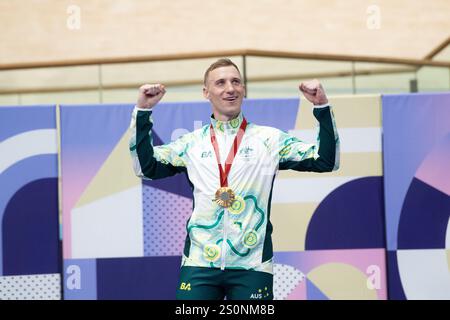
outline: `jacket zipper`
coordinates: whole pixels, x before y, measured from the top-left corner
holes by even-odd
[[[224,213],[223,226],[224,224],[223,231],[223,238],[221,250],[221,270],[223,271],[225,268],[225,261],[227,246],[226,244],[227,240],[227,235],[228,215],[228,210],[226,209],[224,209]]]

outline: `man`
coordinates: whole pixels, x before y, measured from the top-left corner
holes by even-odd
[[[167,92],[162,84],[140,86],[138,102],[132,115],[131,128],[133,135],[130,142],[130,148],[136,175],[145,179],[158,179],[184,172],[193,186],[194,210],[187,224],[187,232],[176,299],[273,299],[272,243],[271,239],[270,206],[274,178],[278,170],[292,169],[299,171],[329,172],[338,168],[339,150],[339,140],[332,111],[323,88],[317,80],[302,83],[299,88],[307,99],[314,104],[313,114],[319,122],[318,144],[308,144],[275,128],[259,126],[247,121],[240,110],[245,90],[238,67],[229,59],[219,59],[205,71],[203,94],[211,103],[212,109],[211,123],[166,145],[153,147],[151,136],[152,123],[151,110]]]

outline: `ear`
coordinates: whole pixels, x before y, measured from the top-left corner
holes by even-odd
[[[203,89],[203,95],[205,98],[206,99],[210,100],[209,99],[209,92],[206,86],[204,86]]]

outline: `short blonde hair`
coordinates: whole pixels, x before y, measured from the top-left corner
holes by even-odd
[[[227,58],[223,58],[219,59],[215,62],[209,66],[204,75],[204,83],[205,87],[208,79],[208,77],[209,73],[213,70],[221,67],[234,66],[240,74],[240,71],[236,64],[229,59]]]

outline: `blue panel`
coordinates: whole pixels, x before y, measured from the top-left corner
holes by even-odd
[[[416,178],[414,178],[406,195],[400,219],[398,234],[398,249],[445,249],[446,231],[450,214],[450,197],[444,193],[436,189]]]
[[[405,197],[412,179],[423,160],[443,136],[449,132],[450,124],[450,93],[431,94],[386,95],[382,95],[383,149],[383,168],[385,183],[387,246],[388,250],[397,250],[397,234],[400,215]]]
[[[176,291],[179,281],[179,275],[181,263],[181,257],[175,256],[166,257],[151,257],[98,259],[97,262],[97,297],[101,300],[119,299],[124,300],[128,299],[137,300],[145,299],[162,300],[171,300],[175,299]]]
[[[258,125],[274,127],[284,131],[291,130],[295,128],[300,101],[299,98],[291,98],[287,99],[252,99],[244,100],[242,108],[243,108],[243,112],[249,121]]]
[[[56,128],[56,114],[54,105],[36,105],[34,106],[14,106],[10,107],[2,106],[0,109],[0,142],[10,137],[23,132],[34,130],[43,129]]]
[[[93,300],[97,299],[97,283],[96,278],[97,274],[96,267],[96,259],[64,259],[64,300]]]
[[[401,280],[399,272],[396,251],[387,251],[387,259],[388,281],[388,298],[391,300],[407,300],[403,289]]]
[[[81,105],[61,106],[61,144],[63,147],[69,145],[71,148],[71,152],[88,154],[92,151],[98,157],[99,152],[104,153],[105,159],[111,152],[128,128],[133,107],[133,105],[128,105],[106,104],[104,105]],[[121,118],[124,121],[116,121]]]
[[[329,300],[329,298],[316,287],[309,279],[305,278],[306,282],[307,290],[307,299],[310,300]]]
[[[49,154],[30,157],[15,163],[6,170],[0,175],[0,185],[9,186],[0,192],[0,221],[3,221],[3,217],[6,212],[6,209],[11,200],[19,190],[31,182],[52,177],[57,177],[57,155]],[[54,199],[53,209],[54,207],[57,212],[47,214],[57,217],[51,219],[56,219],[55,223],[58,223],[57,204],[57,199]],[[5,233],[0,238],[0,257],[3,257],[3,241],[5,237]],[[2,232],[14,232],[6,228],[3,223]],[[0,262],[0,275],[3,275],[3,264]],[[30,206],[34,205],[30,202],[24,202]],[[15,214],[9,209],[9,215]],[[53,197],[53,195],[48,196]]]
[[[340,249],[383,248],[385,247],[383,191],[382,177],[366,177],[351,181],[337,188],[324,199],[314,213],[309,224],[306,237],[305,246],[305,250]]]
[[[61,273],[61,250],[59,238],[57,189],[58,185],[57,178],[49,178],[34,181],[26,185],[16,192],[7,205],[3,219],[2,231],[3,241],[3,275],[14,275],[56,273]]]
[[[170,142],[181,135],[192,131],[210,123],[211,109],[209,102],[172,102],[170,103],[161,103],[153,109],[152,116],[154,124],[153,130],[155,131],[163,142],[165,144]],[[172,136],[174,133],[176,129],[176,136]]]

